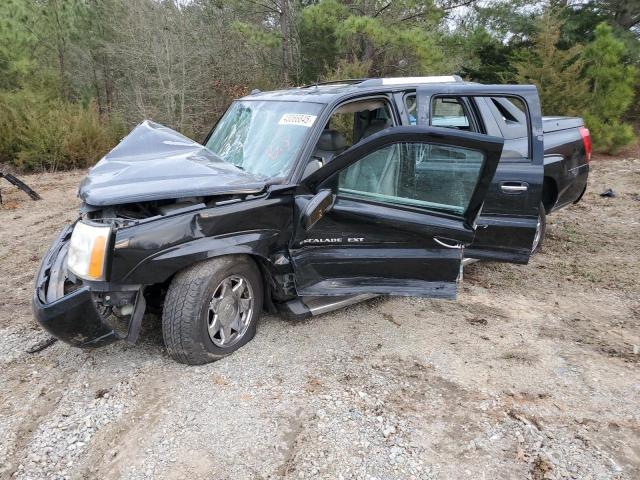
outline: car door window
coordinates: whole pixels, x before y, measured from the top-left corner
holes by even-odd
[[[470,120],[470,115],[464,102],[461,97],[437,97],[433,99],[431,107],[431,125],[441,127],[472,131],[472,124]],[[415,94],[410,94],[405,96],[405,108],[410,125],[417,125],[417,103]]]
[[[498,126],[505,141],[505,145],[502,156],[503,160],[516,161],[529,161],[529,136],[526,105],[520,99],[513,97],[486,97],[486,102],[492,115]]]
[[[443,97],[438,97],[433,100],[432,107],[432,125],[437,126],[465,130],[469,130],[470,126],[469,119],[464,107],[459,98]]]
[[[481,172],[485,158],[481,151],[455,146],[430,143],[411,142],[413,143],[395,143],[379,149],[365,156],[340,172],[338,186],[339,195],[352,196],[386,203],[401,204],[438,210],[462,215],[468,207]]]
[[[365,100],[350,101],[338,106],[332,113],[319,137],[314,150],[302,174],[302,178],[306,178],[323,165],[330,162],[338,155],[364,139],[396,124],[389,101],[385,98],[370,98]]]

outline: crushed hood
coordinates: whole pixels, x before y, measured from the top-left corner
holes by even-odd
[[[245,172],[222,159],[200,144],[167,127],[148,121],[143,121],[111,151],[89,170],[87,177],[81,183],[78,194],[85,203],[95,206],[101,206],[166,199],[227,194],[255,193],[264,189],[267,179]]]

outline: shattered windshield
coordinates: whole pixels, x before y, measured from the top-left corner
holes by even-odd
[[[230,163],[248,172],[268,177],[279,177],[286,176],[311,128],[314,124],[322,108],[322,104],[299,102],[273,101],[241,101],[234,102],[221,119],[205,145],[208,149]]]

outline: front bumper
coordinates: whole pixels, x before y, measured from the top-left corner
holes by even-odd
[[[92,291],[90,286],[82,286],[71,292],[65,294],[65,284],[67,280],[66,267],[66,256],[69,242],[74,225],[70,225],[64,229],[43,260],[36,278],[35,292],[33,298],[33,310],[35,318],[44,329],[57,338],[65,342],[78,347],[97,347],[106,345],[123,338],[127,338],[127,334],[118,333],[117,329],[103,316],[96,305]],[[140,302],[136,301],[136,311],[141,307],[144,311],[144,300]],[[141,291],[135,298],[142,299]],[[131,318],[142,317],[135,314]]]

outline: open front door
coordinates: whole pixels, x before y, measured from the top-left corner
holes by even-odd
[[[540,104],[536,88],[530,85],[483,85],[462,83],[458,84],[425,85],[417,88],[417,127],[435,125],[478,132],[482,134],[499,136],[504,139],[504,146],[499,164],[488,190],[474,241],[467,249],[465,256],[476,258],[527,264],[539,229],[538,216],[542,192],[544,172],[544,151]]]
[[[305,179],[296,198],[296,232],[289,249],[294,266],[298,294],[302,296],[341,296],[363,294],[388,294],[451,298],[455,296],[464,246],[473,242],[476,221],[501,154],[503,142],[501,138],[437,128],[397,127],[385,130],[356,145]]]

